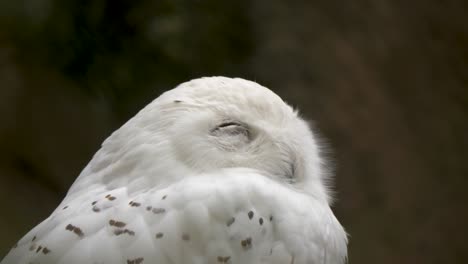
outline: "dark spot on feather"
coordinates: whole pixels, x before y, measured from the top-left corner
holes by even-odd
[[[97,206],[93,206],[92,211],[96,212],[100,212],[100,210]]]
[[[135,234],[135,232],[131,230],[127,229],[116,229],[115,231],[114,229],[114,234],[118,236],[122,234],[127,234],[131,236],[134,236]]]
[[[42,251],[44,254],[47,254],[51,251],[46,247],[44,247]]]
[[[224,256],[224,257],[222,256],[218,256],[217,258],[218,262],[223,263],[227,263],[229,261],[230,257],[231,256]]]
[[[175,100],[172,102],[177,103],[181,103],[183,101],[179,100]]]
[[[270,219],[270,223],[273,219],[273,216],[270,216],[269,221]]]
[[[117,198],[109,194],[108,194],[104,197],[111,201],[115,200]]]
[[[65,206],[61,209],[64,210],[68,208],[68,206]]]
[[[66,226],[66,230],[71,231],[77,235],[79,235],[77,236],[81,238],[85,235],[84,234],[80,228],[72,225],[73,224],[69,224]]]
[[[90,204],[94,205],[98,202],[96,201],[94,201]]]
[[[162,200],[165,200],[167,197],[167,195],[164,195],[162,198]]]
[[[162,238],[164,234],[160,232],[156,234],[156,238],[158,239]]]
[[[120,221],[112,220],[112,218],[109,222],[109,225],[121,228],[122,227],[123,227],[127,224],[125,223]]]
[[[31,241],[35,241],[36,240],[36,236],[34,236]]]
[[[248,214],[249,219],[252,219],[254,215],[253,211],[249,211]]]
[[[243,240],[241,240],[241,244],[242,248],[244,248],[246,250],[250,249],[252,246],[252,239],[249,237]]]
[[[36,251],[37,254],[42,248],[42,246],[39,246]]]
[[[183,233],[182,236],[182,240],[187,241],[191,240],[190,239],[190,235],[186,233]]]
[[[233,217],[229,219],[226,223],[226,224],[228,227],[232,225],[235,221],[235,218]]]
[[[81,229],[79,228],[75,228],[73,231],[74,233],[80,237],[83,237],[84,235]]]
[[[150,211],[152,208],[152,206],[147,206],[146,209],[148,211]]]
[[[129,204],[130,206],[134,207],[138,207],[142,204],[136,202],[130,201]]]
[[[128,259],[127,260],[127,264],[139,264],[143,262],[144,258],[140,257],[138,258],[136,258],[132,260]]]
[[[154,214],[158,214],[165,213],[166,210],[163,208],[153,208],[152,211]]]
[[[259,224],[262,225],[263,225],[263,221],[264,223],[263,218],[259,218]]]

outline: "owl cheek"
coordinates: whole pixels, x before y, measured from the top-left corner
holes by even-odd
[[[169,140],[170,147],[177,160],[192,170],[199,172],[204,172],[220,166],[224,158],[222,151],[209,133],[211,128],[216,125],[216,116],[208,112],[198,112],[194,113],[188,113],[177,119],[177,120],[168,132],[167,137]]]

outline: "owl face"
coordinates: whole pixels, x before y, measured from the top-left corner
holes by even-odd
[[[249,168],[289,184],[304,191],[309,191],[325,196],[322,180],[322,167],[316,142],[306,122],[299,118],[296,112],[279,97],[268,89],[256,83],[240,79],[233,79],[221,77],[199,79],[186,83],[164,94],[154,101],[144,113],[150,117],[153,112],[164,126],[171,150],[177,160],[193,171],[200,172],[207,172],[229,168]],[[158,126],[155,133],[162,129]]]

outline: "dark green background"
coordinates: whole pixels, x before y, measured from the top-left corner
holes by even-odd
[[[49,214],[59,202],[74,179],[110,133],[162,92],[192,78],[216,75],[236,76],[254,80],[272,89],[302,112],[328,142],[336,175],[336,198],[334,211],[350,234],[349,263],[468,263],[468,244],[466,240],[468,220],[466,193],[468,170],[468,1],[402,1],[378,0],[337,1],[333,0],[300,1],[244,0],[231,1],[67,0],[0,0],[0,257],[28,230]]]

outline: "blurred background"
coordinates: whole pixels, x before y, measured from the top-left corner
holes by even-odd
[[[182,82],[201,76],[223,75],[254,80],[272,89],[286,101],[298,108],[328,142],[335,170],[336,202],[332,209],[350,234],[349,263],[468,263],[468,245],[466,241],[468,218],[466,194],[468,169],[468,2],[452,0],[404,1],[376,0],[337,1],[333,0],[300,1],[244,0],[231,1],[124,0],[1,0],[0,5],[0,243],[0,258],[26,232],[50,214],[64,196],[70,185],[106,137],[158,95]]]

